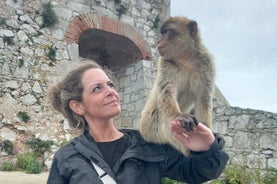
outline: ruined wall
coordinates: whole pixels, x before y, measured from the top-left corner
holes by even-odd
[[[247,168],[252,169],[264,170],[266,169],[273,168],[277,169],[277,114],[258,110],[248,109],[244,109],[237,107],[233,107],[219,106],[214,109],[214,118],[213,131],[222,133],[226,141],[226,149],[230,155],[230,164],[241,165],[247,166]]]
[[[1,74],[0,97],[0,138],[1,142],[7,139],[14,143],[16,152],[20,152],[24,151],[24,144],[30,137],[34,137],[44,140],[53,140],[56,145],[52,147],[52,151],[56,150],[64,140],[69,140],[74,137],[68,126],[67,122],[62,116],[51,109],[47,99],[47,93],[52,84],[56,83],[60,77],[64,75],[69,68],[76,63],[79,56],[76,35],[80,36],[83,31],[90,26],[112,32],[128,38],[135,43],[143,53],[149,53],[154,56],[156,51],[155,44],[157,33],[155,22],[158,15],[161,19],[169,16],[169,0],[151,1],[138,1],[130,0],[118,1],[110,0],[106,1],[98,0],[77,0],[71,1],[65,0],[51,1],[54,11],[57,16],[58,22],[55,26],[50,28],[46,27],[42,28],[43,21],[42,12],[42,4],[50,1],[15,0],[4,0],[0,2],[0,70]],[[129,66],[119,67],[116,69],[112,68],[115,74],[119,92],[122,97],[121,101],[123,110],[128,110],[121,113],[123,126],[128,122],[128,127],[133,127],[138,121],[138,116],[140,109],[138,108],[139,99],[143,98],[134,93],[140,91],[140,94],[146,95],[143,73],[143,67],[150,65],[153,70],[153,62],[143,60],[134,62]],[[29,119],[26,123],[17,115],[22,112],[28,115]],[[49,168],[51,160],[52,152],[45,157],[48,158],[45,162]],[[85,21],[91,22],[78,21],[81,17],[85,17]],[[132,110],[134,117],[128,117],[131,113]],[[118,117],[119,127],[121,124],[120,117]],[[128,103],[129,96],[132,102]],[[140,45],[146,40],[145,45]],[[52,51],[52,55],[49,55],[50,51]],[[145,48],[149,48],[148,52]],[[2,152],[3,155],[7,154]]]
[[[47,93],[50,86],[55,83],[76,61],[79,55],[78,48],[78,31],[82,32],[81,26],[68,26],[80,16],[91,17],[91,15],[106,17],[114,23],[114,33],[119,33],[122,26],[126,25],[130,26],[138,32],[138,36],[130,36],[131,40],[143,50],[143,46],[139,46],[141,38],[145,38],[146,44],[145,48],[149,48],[152,58],[146,58],[121,67],[113,68],[116,86],[121,97],[122,114],[116,118],[116,122],[119,127],[132,128],[138,128],[140,113],[149,90],[152,86],[155,75],[155,59],[156,55],[155,44],[158,34],[155,26],[158,14],[161,22],[169,15],[170,0],[159,0],[155,1],[143,0],[138,1],[132,0],[122,0],[120,4],[116,4],[114,0],[78,0],[70,1],[66,0],[52,1],[53,8],[59,20],[58,24],[51,28],[40,28],[43,22],[41,14],[43,4],[49,1],[16,0],[1,0],[0,5],[0,96],[0,142],[4,140],[10,140],[15,144],[17,153],[24,151],[24,144],[27,139],[34,136],[43,140],[53,140],[55,143],[50,152],[45,154],[45,164],[50,167],[52,156],[64,140],[71,140],[75,136],[68,126],[67,122],[62,116],[51,109],[47,99]],[[230,107],[218,90],[217,92],[214,111],[214,131],[222,133],[227,139],[226,148],[230,154],[232,164],[243,164],[251,168],[263,169],[272,167],[277,169],[277,147],[276,143],[277,129],[276,114],[257,110],[243,109],[235,107]],[[30,118],[26,123],[18,116],[18,112],[26,112]],[[55,61],[49,58],[50,49],[55,49]],[[95,19],[98,27],[103,28],[103,22]],[[6,153],[1,152],[0,163],[5,157]],[[128,36],[125,28],[122,35]],[[7,43],[7,37],[11,39],[12,43]],[[85,27],[93,24],[89,22]]]

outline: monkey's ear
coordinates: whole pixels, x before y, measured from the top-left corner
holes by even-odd
[[[188,25],[188,27],[190,34],[193,38],[195,38],[198,32],[198,28],[197,23],[196,21],[190,21]]]

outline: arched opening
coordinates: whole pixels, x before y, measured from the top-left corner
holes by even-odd
[[[98,29],[88,29],[82,33],[79,39],[79,55],[84,58],[88,58],[94,60],[103,66],[107,66],[110,68],[114,68],[118,66],[125,66],[135,62],[143,59],[143,55],[140,50],[135,43],[128,38],[124,36],[110,32]]]

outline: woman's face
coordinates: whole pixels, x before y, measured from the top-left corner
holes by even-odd
[[[107,120],[119,114],[121,110],[119,100],[119,96],[117,92],[114,88],[112,81],[111,81],[103,70],[97,68],[93,68],[88,70],[83,74],[82,79],[82,84],[84,88],[82,105],[84,109],[84,116],[87,121],[97,119],[103,119]]]

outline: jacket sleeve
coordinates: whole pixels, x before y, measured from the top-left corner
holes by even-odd
[[[54,156],[51,167],[48,178],[47,183],[48,184],[65,184],[70,182],[66,181],[64,165],[65,163],[63,159],[63,151],[61,148]]]
[[[168,159],[166,164],[164,176],[180,181],[183,181],[192,184],[197,184],[205,182],[214,179],[218,178],[224,170],[226,166],[227,162],[229,158],[228,154],[224,151],[218,143],[218,138],[216,137],[215,141],[211,146],[209,150],[205,152],[192,152],[188,158],[172,148],[168,148],[167,153]]]

